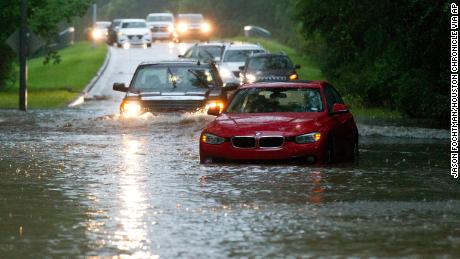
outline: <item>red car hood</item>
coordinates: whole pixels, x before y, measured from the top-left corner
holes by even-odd
[[[295,136],[306,133],[317,131],[321,126],[320,119],[325,116],[321,113],[270,113],[246,114],[240,113],[238,114],[223,114],[218,117],[208,126],[207,130],[222,137],[242,136],[253,135],[257,132],[267,135]]]

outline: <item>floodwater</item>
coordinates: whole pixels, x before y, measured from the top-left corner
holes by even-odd
[[[199,165],[198,142],[200,129],[213,118],[200,114],[149,114],[141,118],[125,119],[109,113],[114,104],[107,100],[108,104],[92,103],[81,108],[56,111],[35,111],[25,114],[15,111],[0,111],[0,257],[93,256],[115,256],[141,258],[293,257],[344,256],[460,256],[460,191],[458,183],[449,174],[448,143],[444,140],[434,140],[380,137],[375,133],[361,137],[360,164],[327,168],[290,165],[241,165],[235,164]]]
[[[124,119],[116,115],[120,96],[113,95],[109,100],[88,102],[79,107],[60,110],[36,110],[25,113],[0,109],[0,258],[83,257],[156,258],[215,258],[238,257],[248,258],[369,257],[435,257],[458,258],[460,254],[460,183],[451,177],[449,171],[449,135],[448,131],[359,123],[361,160],[355,165],[336,165],[332,167],[311,167],[300,165],[251,165],[227,164],[199,165],[198,142],[200,130],[213,118],[199,113],[179,114],[148,114],[140,118]],[[168,53],[154,49],[127,52],[112,50],[114,63],[109,65],[101,84],[95,86],[94,95],[110,95],[110,86],[114,80],[128,81],[136,62],[122,62],[124,58],[142,60],[142,51],[153,53]],[[166,45],[172,56],[178,53]]]

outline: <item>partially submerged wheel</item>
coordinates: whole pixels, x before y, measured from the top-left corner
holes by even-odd
[[[352,162],[357,163],[359,162],[359,147],[358,142],[355,142],[353,146],[353,153]]]
[[[324,161],[323,159],[324,164],[332,164],[334,161],[334,147],[332,139],[329,139],[326,144],[325,152],[324,157]]]

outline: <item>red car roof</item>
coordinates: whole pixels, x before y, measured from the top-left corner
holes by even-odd
[[[239,89],[256,88],[280,88],[278,87],[287,88],[320,88],[327,82],[321,81],[294,81],[290,82],[263,82],[251,84],[242,85]]]

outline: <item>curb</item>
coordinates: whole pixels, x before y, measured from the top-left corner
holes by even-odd
[[[68,107],[74,107],[83,104],[86,96],[92,89],[102,76],[107,68],[109,63],[110,63],[112,47],[108,46],[108,51],[107,53],[103,64],[96,74],[90,82],[90,83],[86,85],[83,91],[79,94],[77,98],[68,104]]]

